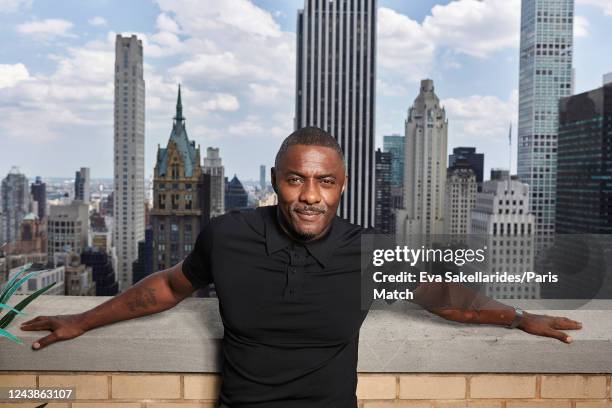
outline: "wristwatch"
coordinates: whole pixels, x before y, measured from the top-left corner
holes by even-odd
[[[515,328],[519,325],[522,320],[524,316],[524,312],[523,310],[519,308],[515,308],[515,316],[512,322],[508,327],[508,328],[513,329]]]

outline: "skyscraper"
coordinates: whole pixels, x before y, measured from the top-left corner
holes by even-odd
[[[536,251],[549,246],[553,239],[554,231],[557,175],[556,171],[557,153],[558,109],[559,99],[573,94],[573,71],[572,67],[574,8],[574,0],[522,0],[521,22],[519,99],[518,148],[518,177],[530,186],[530,208],[536,219],[535,225]]]
[[[226,210],[239,209],[248,207],[248,194],[239,180],[235,174],[231,181],[226,183],[225,202],[225,206]]]
[[[153,228],[149,225],[145,230],[145,240],[138,243],[138,258],[133,264],[133,278],[135,283],[145,278],[153,273]]]
[[[601,88],[562,99],[560,105],[560,114],[557,167],[558,177],[556,211],[556,234],[612,234],[612,192],[609,187],[611,180],[610,170],[612,159],[612,142],[610,138],[612,123],[612,83]]]
[[[208,222],[210,202],[203,199],[204,191],[210,189],[210,183],[204,183],[204,176],[201,165],[200,148],[195,146],[195,142],[189,140],[186,129],[181,98],[180,86],[179,88],[175,115],[170,137],[166,148],[158,148],[157,159],[154,171],[153,189],[154,205],[151,215],[151,224],[153,228],[153,270],[162,270],[177,264],[191,252],[197,236],[203,225]]]
[[[470,163],[466,160],[459,160],[447,169],[447,173],[444,222],[445,222],[445,234],[458,235],[465,236],[470,233],[471,221],[471,212],[475,205],[477,189],[476,175]]]
[[[48,235],[48,243],[47,248],[49,261],[53,260],[56,253],[67,253],[72,252],[80,255],[83,250],[88,246],[89,223],[88,204],[76,201],[68,205],[61,205],[51,206],[48,221],[47,233]]]
[[[476,176],[476,182],[480,184],[483,182],[484,158],[484,153],[476,153],[476,147],[457,147],[453,149],[453,153],[449,155],[449,160],[448,164],[449,168],[455,166],[457,162],[462,161],[467,161],[474,172]]]
[[[393,234],[395,229],[393,212],[391,210],[392,206],[391,189],[392,167],[392,153],[388,152],[383,152],[379,149],[375,152],[376,162],[376,191],[375,212],[376,216],[375,221],[376,227],[378,232],[386,234]]]
[[[260,165],[260,187],[262,191],[266,189],[266,166],[264,165]]]
[[[222,163],[222,159],[219,154],[219,148],[207,147],[207,155],[204,159],[203,170],[204,174],[210,175],[210,218],[225,214],[225,184],[224,167]]]
[[[488,274],[499,272],[518,274],[534,270],[534,243],[533,239],[534,225],[534,217],[529,211],[529,186],[510,176],[508,171],[491,171],[491,179],[483,183],[482,192],[477,193],[475,207],[471,215],[471,233],[480,235],[486,240],[487,254],[484,261],[479,267],[484,272]],[[540,284],[534,281],[526,283],[484,283],[485,294],[498,299],[527,299],[540,298]]]
[[[383,137],[383,151],[391,153],[391,185],[394,187],[402,187],[404,180],[404,150],[405,136],[399,135],[388,135]]]
[[[126,290],[132,283],[132,263],[137,257],[137,243],[144,239],[145,220],[144,209],[145,203],[144,180],[144,169],[145,83],[143,77],[143,53],[142,42],[134,35],[128,37],[116,36],[115,72],[114,119],[114,185],[114,241],[117,257],[117,275],[120,291]]]
[[[338,209],[340,216],[363,226],[371,226],[375,221],[375,133],[375,98],[376,30],[377,0],[305,0],[304,9],[298,11],[297,22],[296,106],[295,127],[316,126],[324,129],[337,139],[344,152],[348,168],[348,185]]]
[[[90,201],[90,169],[86,167],[82,167],[80,170],[75,173],[74,191],[75,195],[75,200],[84,201],[82,202],[89,203]]]
[[[6,242],[10,243],[19,240],[20,226],[24,216],[30,212],[31,202],[31,198],[29,188],[29,182],[26,176],[19,171],[17,167],[13,167],[2,181],[1,189],[2,201],[2,210],[4,225],[3,229],[4,233],[0,240],[0,245]]]
[[[408,112],[408,117],[405,123],[404,197],[404,209],[397,211],[396,232],[400,239],[407,239],[409,235],[421,235],[426,236],[443,233],[444,224],[446,171],[448,122],[446,118],[445,109],[441,107],[439,99],[435,93],[433,80],[426,79],[421,81],[420,92]]]
[[[555,231],[555,241],[548,257],[553,263],[553,270],[560,275],[559,283],[542,286],[542,295],[548,298],[591,299],[596,298],[609,299],[612,292],[612,283],[609,278],[610,270],[607,254],[612,250],[612,241],[609,237],[612,232],[612,199],[610,165],[612,161],[612,83],[594,90],[564,98],[560,100],[557,166],[558,179],[556,192]]]
[[[81,255],[81,263],[92,268],[92,276],[96,286],[96,296],[115,296],[118,292],[118,284],[113,267],[113,263],[111,257],[106,251],[95,248],[87,248]]]
[[[47,204],[46,195],[46,184],[42,182],[41,176],[37,176],[34,183],[31,184],[31,190],[30,190],[32,198],[37,204],[37,213],[38,217],[42,220],[46,216],[47,212],[46,208]]]

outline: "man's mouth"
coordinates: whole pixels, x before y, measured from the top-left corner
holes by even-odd
[[[318,218],[324,213],[323,211],[313,210],[295,210],[295,211],[300,219],[307,221],[312,221]]]

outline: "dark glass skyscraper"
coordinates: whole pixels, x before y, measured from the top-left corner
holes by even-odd
[[[375,221],[378,232],[388,234],[394,233],[395,229],[395,221],[394,214],[391,209],[392,207],[391,186],[392,170],[392,153],[388,152],[383,152],[379,149],[375,152],[376,164],[376,203],[375,210],[376,216]]]
[[[46,209],[47,202],[46,197],[46,184],[42,182],[41,176],[37,176],[34,183],[31,184],[31,193],[33,201],[37,202],[37,207],[38,215],[39,219],[43,219],[47,214]]]
[[[559,106],[559,115],[555,225],[555,241],[547,256],[553,270],[559,275],[559,283],[541,286],[542,296],[546,298],[575,299],[612,298],[612,283],[609,278],[611,272],[608,253],[612,250],[612,156],[612,84],[598,89],[561,99]]]
[[[88,203],[89,203],[90,199],[90,169],[83,166],[80,170],[75,172],[74,193],[74,199]]]
[[[355,223],[365,226],[373,225],[375,218],[375,138],[375,98],[376,30],[377,0],[305,0],[304,9],[298,12],[297,23],[296,109],[295,118],[296,129],[308,126],[317,126],[331,133],[338,141],[344,152],[348,168],[349,182],[339,207],[339,215]]]
[[[612,84],[597,89],[562,99],[560,103],[557,163],[557,179],[556,226],[557,233],[572,234],[584,233],[603,234],[612,234]]]
[[[231,181],[226,183],[225,198],[225,207],[226,211],[234,209],[239,209],[248,207],[248,194],[244,188],[242,184],[235,174]]]
[[[394,187],[403,187],[404,179],[404,152],[405,136],[399,135],[389,135],[383,137],[383,151],[391,153],[391,185]]]
[[[476,176],[476,183],[482,183],[483,179],[484,157],[484,153],[476,153],[476,147],[457,147],[453,149],[453,153],[449,155],[449,160],[448,164],[449,168],[455,167],[459,162],[465,162],[469,163],[469,167],[473,170]]]

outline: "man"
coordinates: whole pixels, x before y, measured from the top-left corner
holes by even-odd
[[[360,236],[365,230],[336,216],[338,204],[347,184],[346,169],[341,150],[334,138],[319,128],[303,128],[286,138],[277,155],[271,178],[280,204],[247,212],[232,212],[213,219],[199,235],[193,252],[178,266],[151,275],[128,290],[93,309],[77,315],[38,317],[21,325],[24,330],[53,330],[51,334],[35,342],[33,348],[39,349],[59,340],[70,339],[96,327],[169,309],[191,294],[196,288],[215,283],[224,329],[221,407],[299,408],[303,407],[356,408],[357,360],[359,330],[368,310],[361,309]],[[521,319],[515,309],[479,295],[464,287],[458,285],[422,284],[415,290],[415,302],[446,319],[463,322],[516,326],[529,333],[556,338],[569,344],[571,338],[559,330],[580,328],[582,324],[566,318],[524,313]],[[466,298],[476,307],[464,309]]]

